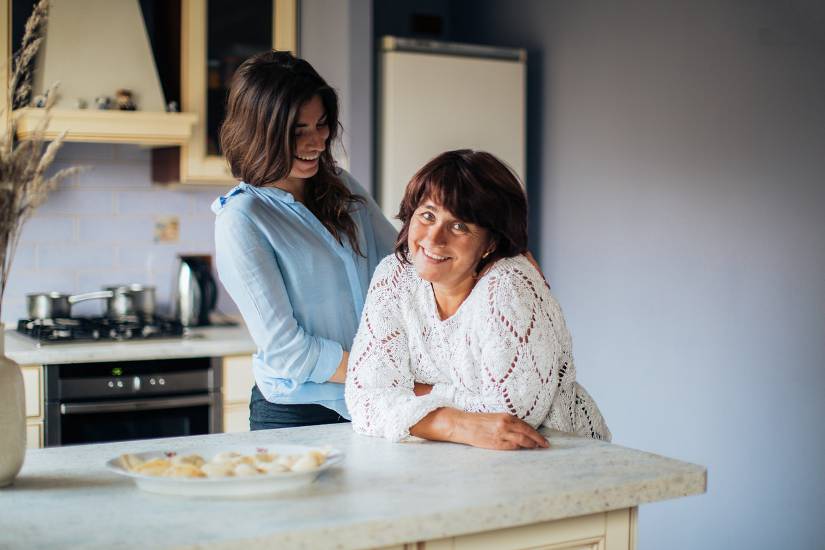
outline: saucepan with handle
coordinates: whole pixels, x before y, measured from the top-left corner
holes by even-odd
[[[155,287],[134,283],[126,285],[114,285],[104,287],[103,293],[107,293],[106,317],[113,319],[120,319],[133,316],[144,317],[153,317],[155,313]]]
[[[95,299],[111,299],[113,295],[109,290],[72,295],[57,292],[35,293],[27,294],[27,302],[28,314],[30,319],[43,319],[66,318],[71,317],[71,306],[78,302]]]

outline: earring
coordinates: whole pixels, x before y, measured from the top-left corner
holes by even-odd
[[[482,255],[482,259],[486,259],[492,252],[493,251],[487,251]]]

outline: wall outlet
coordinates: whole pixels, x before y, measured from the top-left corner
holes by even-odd
[[[156,243],[162,242],[167,243],[178,243],[180,230],[179,218],[176,216],[168,216],[164,217],[156,218],[155,222],[154,239]]]

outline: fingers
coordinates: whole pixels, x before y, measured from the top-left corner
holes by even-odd
[[[521,448],[545,448],[549,447],[548,441],[537,431],[524,421],[512,416],[509,416],[503,419],[502,428],[502,434],[505,440],[516,445]]]

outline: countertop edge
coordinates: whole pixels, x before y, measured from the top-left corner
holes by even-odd
[[[467,535],[565,519],[637,506],[644,504],[704,494],[707,487],[707,471],[705,467],[690,464],[696,469],[692,472],[680,472],[637,483],[631,483],[602,490],[590,491],[603,497],[603,503],[595,506],[586,504],[588,491],[568,495],[570,501],[561,502],[557,495],[552,497],[553,503],[548,507],[547,497],[539,496],[526,497],[516,508],[511,507],[502,515],[504,505],[478,507],[446,512],[440,511],[405,517],[401,526],[398,520],[374,520],[354,525],[339,525],[332,523],[327,527],[277,533],[258,537],[220,541],[204,541],[191,545],[173,546],[177,550],[229,550],[242,546],[247,550],[278,548],[334,548],[344,550],[362,550]],[[632,496],[620,496],[633,490],[634,485],[639,486]],[[508,520],[513,514],[519,517],[516,521]],[[466,518],[473,518],[471,524]]]

